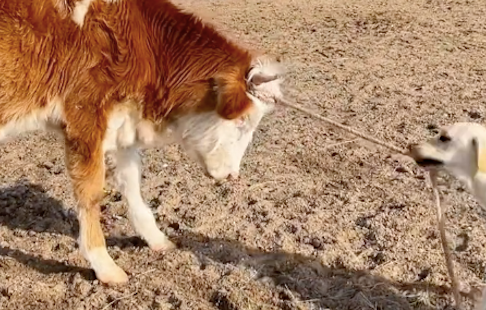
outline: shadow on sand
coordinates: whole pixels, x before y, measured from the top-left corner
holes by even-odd
[[[176,230],[172,239],[182,248],[194,252],[203,265],[215,261],[220,263],[242,266],[254,270],[262,281],[270,283],[283,292],[290,291],[298,294],[302,300],[306,300],[321,309],[419,309],[423,310],[442,309],[454,309],[449,306],[434,306],[426,305],[421,297],[425,295],[434,295],[444,303],[444,299],[451,300],[449,287],[436,286],[423,282],[399,283],[371,274],[366,271],[352,270],[337,266],[325,266],[311,258],[297,254],[282,252],[268,252],[243,246],[238,242],[222,238],[211,238],[185,230]],[[0,189],[0,224],[14,230],[18,229],[39,232],[52,232],[75,237],[79,228],[75,214],[66,210],[61,202],[48,196],[41,186],[30,184],[19,184],[11,187]],[[27,266],[45,274],[58,273],[78,273],[86,279],[93,280],[95,275],[90,269],[73,266],[52,260],[47,260],[33,254],[27,254],[19,250],[0,246],[0,256],[8,256]],[[137,237],[123,238],[116,237],[107,239],[108,246],[116,245],[121,248],[145,246],[144,242]]]

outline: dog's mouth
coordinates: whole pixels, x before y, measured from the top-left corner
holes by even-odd
[[[415,161],[419,166],[424,167],[436,167],[441,166],[443,165],[443,161],[433,158],[429,158],[425,157],[427,158],[416,158]]]
[[[427,145],[421,145],[413,144],[408,147],[407,155],[411,157],[416,163],[418,165],[425,168],[437,168],[444,165],[444,162],[436,156],[433,156],[433,153],[436,153],[435,150],[429,151],[426,150],[432,148]]]

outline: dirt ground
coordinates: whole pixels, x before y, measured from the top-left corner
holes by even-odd
[[[161,226],[178,245],[179,249],[163,254],[152,253],[127,224],[125,202],[115,192],[104,199],[103,220],[111,254],[119,265],[130,273],[130,283],[123,287],[106,287],[98,282],[78,252],[75,237],[78,230],[72,195],[64,167],[62,145],[56,138],[45,134],[33,134],[3,145],[0,149],[0,309],[103,309],[216,309],[220,310],[301,309],[451,309],[452,298],[435,222],[435,211],[423,172],[403,159],[297,112],[280,108],[264,119],[244,160],[241,179],[235,183],[216,186],[175,146],[144,152],[143,194],[154,210]],[[486,71],[486,6],[484,1],[450,0],[305,0],[214,0],[202,1],[178,0],[186,7],[213,20],[240,40],[280,57],[288,67],[286,94],[309,108],[402,147],[432,135],[438,126],[457,121],[483,122],[486,115],[484,75]],[[448,228],[454,244],[457,271],[465,290],[483,280],[486,263],[486,214],[459,183],[445,180],[442,188],[448,207]]]

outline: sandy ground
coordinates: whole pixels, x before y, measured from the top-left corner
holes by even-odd
[[[43,134],[33,134],[3,145],[0,149],[0,309],[124,309],[216,309],[220,310],[295,309],[451,309],[452,297],[435,224],[435,211],[423,172],[401,158],[297,112],[279,108],[262,123],[243,163],[241,181],[216,187],[176,146],[144,152],[144,195],[157,215],[160,224],[180,248],[164,255],[151,252],[127,224],[125,202],[115,192],[104,200],[103,221],[111,255],[132,276],[129,285],[122,287],[106,287],[97,282],[78,252],[75,238],[78,228],[73,209],[74,204],[63,162],[62,146],[56,138]],[[438,126],[457,121],[483,122],[485,117],[486,23],[486,6],[483,1],[449,0],[305,0],[216,0],[200,1],[178,0],[182,4],[216,22],[240,40],[278,56],[289,66],[286,93],[309,108],[402,147],[430,136]],[[447,215],[458,271],[465,290],[483,280],[486,256],[485,213],[456,181],[447,186],[444,180],[443,190],[449,209]]]

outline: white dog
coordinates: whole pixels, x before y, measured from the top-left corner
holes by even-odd
[[[486,128],[479,124],[473,123],[462,122],[443,128],[438,136],[428,141],[410,146],[408,155],[412,157],[418,165],[428,169],[436,169],[444,171],[453,176],[466,185],[469,191],[477,200],[482,207],[486,209]],[[486,289],[484,289],[482,298],[476,309],[479,310],[486,310]]]
[[[442,129],[439,135],[423,143],[411,145],[409,148],[409,154],[415,161],[419,165],[425,168],[442,170],[453,176],[466,185],[470,193],[476,198],[483,208],[486,208],[486,128],[479,124],[462,122],[464,123],[456,123]]]

